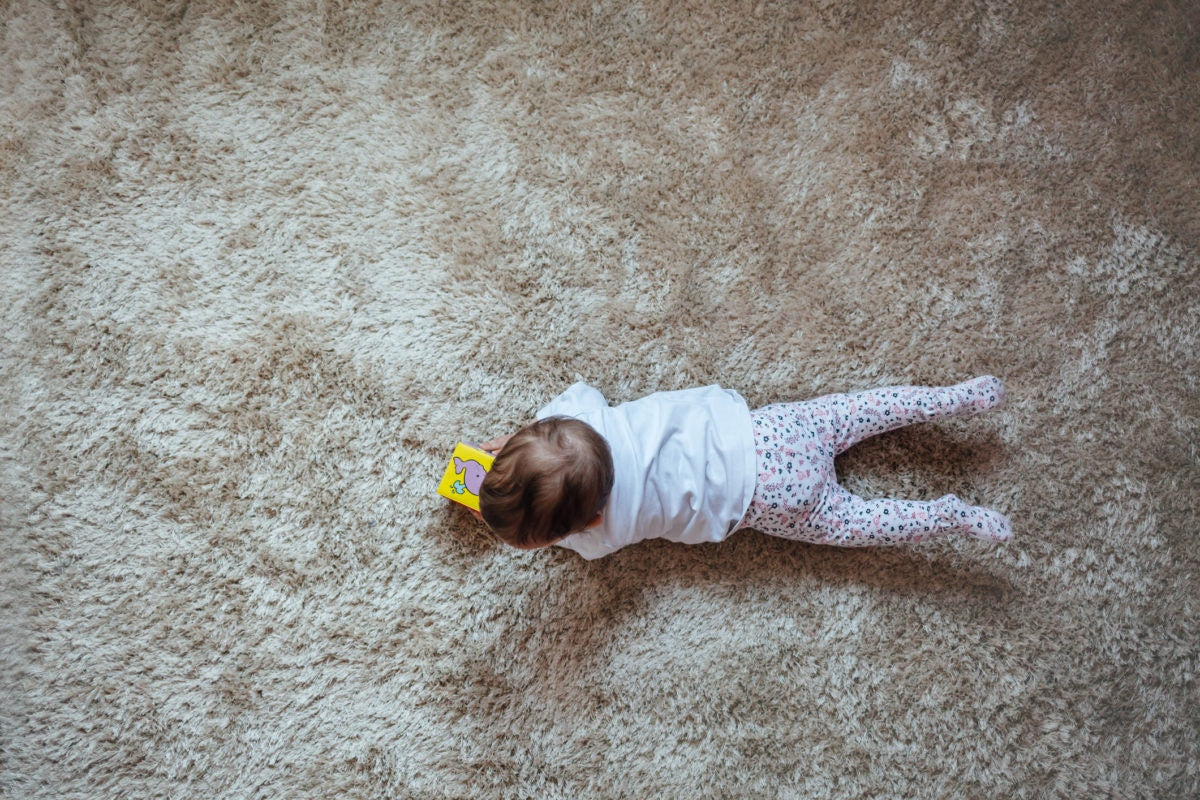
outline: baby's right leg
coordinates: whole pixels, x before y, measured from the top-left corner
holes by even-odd
[[[868,437],[916,423],[956,417],[971,416],[1001,405],[1004,399],[1004,387],[1000,380],[992,376],[982,376],[958,385],[942,387],[893,386],[844,394],[831,394],[806,402],[812,421],[819,426],[821,439],[836,455]]]
[[[834,484],[826,487],[817,509],[801,527],[800,535],[792,537],[816,543],[848,547],[911,544],[927,539],[958,533],[981,539],[1000,542],[1008,541],[1012,535],[1011,525],[1007,517],[991,509],[969,505],[953,494],[931,502],[900,500],[889,498],[865,500]]]

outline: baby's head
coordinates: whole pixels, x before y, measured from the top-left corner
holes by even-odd
[[[582,530],[598,519],[611,491],[614,478],[613,462],[608,444],[592,427],[581,421],[563,417],[551,417],[531,424],[513,435],[497,456],[480,489],[480,510],[483,520],[505,543],[525,549],[549,545],[570,534]]]

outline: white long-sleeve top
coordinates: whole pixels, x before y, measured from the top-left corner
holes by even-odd
[[[750,412],[746,402],[737,392],[716,386],[658,393],[611,408],[599,390],[578,382],[537,412],[538,419],[559,415],[576,418],[592,426],[609,443],[614,463],[614,485],[598,526],[566,537],[558,543],[590,560],[599,558],[629,544],[653,537],[686,543],[722,541],[744,516],[753,496],[757,467]]]

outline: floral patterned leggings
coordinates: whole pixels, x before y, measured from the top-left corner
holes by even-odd
[[[918,422],[974,415],[1003,404],[1004,386],[996,377],[984,376],[951,387],[890,387],[845,394],[833,394],[804,402],[772,404],[752,412],[758,462],[758,480],[751,506],[737,528],[751,528],[767,534],[814,543],[844,546],[878,546],[914,543],[929,538],[957,533],[1000,542],[1011,539],[1011,524],[1005,516],[990,509],[968,505],[953,494],[928,503],[893,499],[864,500],[837,485],[833,458],[868,437]]]

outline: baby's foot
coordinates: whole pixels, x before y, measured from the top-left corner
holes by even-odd
[[[1006,542],[1012,539],[1012,529],[1010,520],[1004,515],[991,509],[979,506],[971,506],[954,495],[948,495],[937,501],[943,520],[951,524],[954,528],[974,538],[998,542]]]
[[[982,507],[973,507],[973,513],[970,526],[964,531],[971,537],[998,542],[1009,542],[1012,538],[1012,528],[1010,520],[1004,515],[994,510]]]
[[[975,410],[980,412],[999,407],[1003,405],[1005,398],[1005,389],[1001,380],[991,375],[985,375],[974,379],[963,384],[970,399],[970,403]]]
[[[1005,398],[1004,384],[997,378],[986,374],[951,388],[957,409],[951,416],[959,418],[970,417],[1002,405]]]
[[[944,524],[948,530],[959,530],[968,536],[993,542],[1006,542],[1013,538],[1013,525],[1003,513],[979,506],[968,505],[953,494],[947,494],[946,497],[936,500],[935,504]]]

